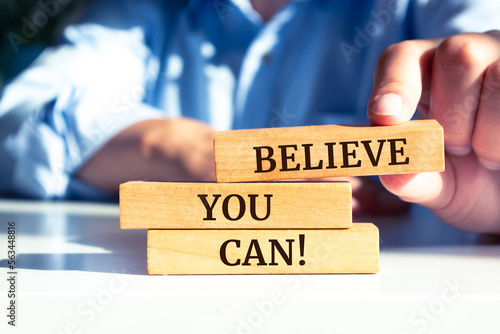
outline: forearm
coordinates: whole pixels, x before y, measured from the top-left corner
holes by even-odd
[[[110,193],[117,193],[119,184],[131,180],[180,181],[215,181],[214,165],[213,142],[215,131],[200,122],[183,118],[175,120],[148,120],[132,125],[114,137],[105,145],[86,163],[81,167],[77,174],[78,178],[85,182]]]

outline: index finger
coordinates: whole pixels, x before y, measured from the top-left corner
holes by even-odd
[[[430,73],[435,50],[441,40],[412,40],[394,44],[385,49],[379,57],[375,68],[373,89],[368,105],[367,113],[369,121],[375,125],[394,125],[406,122],[412,118],[417,108],[423,91],[428,90],[430,86]]]

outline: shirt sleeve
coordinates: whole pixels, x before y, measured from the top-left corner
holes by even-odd
[[[23,197],[51,199],[66,198],[102,199],[108,196],[74,178],[75,172],[87,161],[109,140],[118,133],[133,124],[143,120],[164,117],[163,111],[154,108],[143,102],[150,86],[154,84],[158,70],[158,60],[153,54],[148,38],[156,17],[162,15],[149,3],[135,4],[132,11],[120,1],[99,2],[98,11],[90,9],[85,23],[67,26],[60,45],[46,49],[33,64],[4,88],[0,100],[0,116],[10,112],[17,112],[25,115],[17,131],[9,136],[4,144],[15,160],[11,183],[12,192]],[[150,17],[146,23],[144,17]],[[101,25],[100,20],[107,23]]]

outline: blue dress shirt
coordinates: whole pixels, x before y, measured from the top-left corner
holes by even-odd
[[[366,105],[371,91],[373,70],[378,56],[388,45],[404,40],[443,37],[463,32],[481,32],[500,28],[500,1],[477,1],[439,0],[292,1],[265,25],[247,0],[192,0],[184,7],[181,1],[157,1],[107,0],[93,2],[80,21],[66,27],[57,46],[47,48],[28,68],[2,87],[0,98],[0,191],[33,198],[63,198],[106,199],[108,195],[83,183],[74,176],[77,170],[112,137],[130,125],[146,119],[187,116],[205,121],[218,130],[338,123],[366,122]]]

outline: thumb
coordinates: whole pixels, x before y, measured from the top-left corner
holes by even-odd
[[[412,40],[391,45],[382,52],[378,59],[375,69],[373,87],[367,109],[367,115],[370,122],[374,125],[394,125],[403,123],[411,119],[418,106],[423,90],[428,90],[430,86],[430,72],[435,49],[439,44],[439,40]]]
[[[446,165],[445,172],[434,172],[414,174],[382,175],[380,177],[381,182],[388,191],[396,195],[405,201],[422,205],[427,207],[432,210],[440,210],[446,207],[451,201],[455,192],[454,172],[453,168],[447,160]]]

